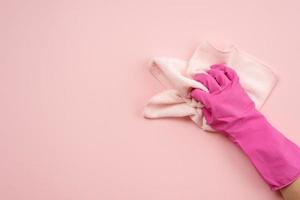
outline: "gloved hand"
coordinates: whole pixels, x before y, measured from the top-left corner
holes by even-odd
[[[194,79],[200,82],[207,87],[209,93],[203,91],[199,89],[193,89],[190,96],[204,105],[202,109],[206,120],[209,125],[216,130],[224,134],[242,149],[249,158],[262,177],[270,186],[274,190],[280,189],[292,183],[300,174],[300,148],[281,134],[278,130],[276,130],[256,108],[253,102],[241,86],[237,75],[234,70],[222,64],[212,65],[206,74],[202,73],[195,75]]]

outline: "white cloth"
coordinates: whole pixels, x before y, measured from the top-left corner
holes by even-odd
[[[268,66],[257,60],[251,56],[241,51],[232,44],[227,50],[218,49],[208,42],[203,42],[196,50],[190,60],[187,61],[175,58],[165,57],[159,57],[152,59],[150,71],[163,85],[169,89],[158,94],[151,98],[144,109],[144,117],[149,118],[180,117],[189,117],[192,121],[205,130],[213,131],[206,123],[201,111],[201,104],[190,98],[189,93],[192,88],[199,88],[207,92],[207,88],[200,83],[192,79],[192,76],[197,73],[202,73],[209,69],[212,64],[225,63],[236,71],[240,79],[241,84],[255,104],[259,110],[268,97],[278,81],[277,77]]]

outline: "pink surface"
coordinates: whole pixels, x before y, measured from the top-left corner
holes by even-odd
[[[263,112],[275,126],[296,143],[300,144],[299,128],[300,96],[296,93],[300,85],[299,72],[300,74],[299,2],[295,0],[282,2],[253,0],[248,2],[207,0],[193,1],[153,1],[149,2],[133,1],[121,2],[81,0],[27,1],[0,1],[0,108],[1,112],[0,141],[0,199],[11,200],[58,200],[141,199],[145,200],[186,199],[214,199],[273,200],[280,199],[280,195],[274,194],[261,179],[244,155],[232,144],[218,134],[205,134],[191,122],[187,120],[157,120],[153,121],[142,118],[141,112],[148,98],[164,88],[149,74],[146,64],[151,56],[167,55],[188,58],[199,42],[204,39],[232,40],[246,51],[267,62],[280,74],[281,81],[264,107]]]

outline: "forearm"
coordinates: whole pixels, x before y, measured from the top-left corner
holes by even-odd
[[[238,127],[228,128],[227,130],[231,139],[240,147],[249,158],[264,180],[270,185],[273,190],[277,190],[285,187],[295,181],[300,174],[300,150],[298,146],[288,139],[270,124],[264,116],[258,112],[252,112],[251,115],[248,115],[246,120],[243,120],[238,123]]]

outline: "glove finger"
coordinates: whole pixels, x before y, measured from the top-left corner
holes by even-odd
[[[200,82],[208,89],[210,93],[220,90],[221,88],[215,79],[211,76],[209,74],[199,73],[200,74],[196,74],[193,78],[195,78],[193,79]]]
[[[227,64],[221,63],[219,64],[215,64],[211,65],[211,69],[218,69],[222,71],[225,71],[226,65]]]
[[[226,76],[224,71],[217,69],[210,69],[207,73],[209,74],[216,79],[216,80],[221,87],[223,87],[230,83],[230,81],[227,76]]]
[[[211,66],[212,69],[218,69],[224,71],[224,73],[228,78],[229,80],[234,81],[238,81],[239,79],[237,73],[231,68],[222,63],[223,64],[216,64]]]
[[[203,104],[205,108],[206,107],[207,107],[209,103],[209,93],[202,91],[204,90],[198,89],[194,89],[190,92],[192,93],[190,94],[192,98],[193,98],[197,101]]]

